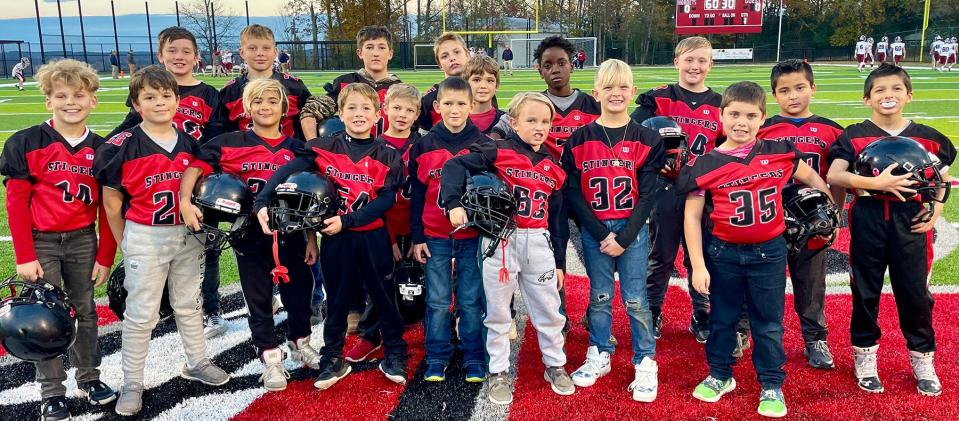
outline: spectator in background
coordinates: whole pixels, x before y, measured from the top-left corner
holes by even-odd
[[[110,62],[112,70],[112,79],[119,79],[120,64],[117,50],[112,50],[110,57]]]
[[[581,50],[580,50],[577,55],[576,59],[579,67],[579,69],[583,69],[586,59],[586,55],[585,51]]]
[[[136,69],[136,63],[134,55],[134,52],[132,48],[130,48],[127,54],[127,59],[129,71],[129,75],[132,79],[132,75],[135,73]]]
[[[280,71],[283,73],[290,73],[290,56],[285,49],[280,51],[278,58],[280,65]]]
[[[502,58],[504,65],[504,72],[508,71],[511,76],[513,73],[513,53],[510,47],[506,46],[502,54]]]

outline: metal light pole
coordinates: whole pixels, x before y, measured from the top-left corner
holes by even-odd
[[[147,24],[148,36],[147,38],[150,52],[150,58],[151,64],[155,64],[154,63],[155,56],[152,41],[152,34],[150,18],[148,2],[146,1],[144,2],[145,6],[146,20]]]
[[[37,22],[38,35],[40,48],[41,60],[41,64],[45,63],[45,53],[43,43],[42,34],[40,13],[38,4],[38,0],[35,0],[35,6]]]
[[[63,24],[61,8],[61,4],[60,0],[57,0],[57,5],[60,31],[61,35],[61,40],[63,52],[63,57],[66,59],[67,55],[65,43],[65,37]]]
[[[81,34],[81,40],[83,49],[84,59],[85,62],[89,62],[86,43],[85,42],[85,34],[83,21],[83,17],[81,5],[81,0],[77,0],[78,6],[78,10],[80,26]]]
[[[777,53],[776,58],[777,64],[780,60],[781,44],[782,22],[784,13],[784,0],[780,0],[779,15],[779,22],[777,42]]]
[[[117,30],[115,13],[114,2],[115,1],[111,0],[110,4],[111,6],[111,11],[112,19],[114,34],[115,46],[115,50],[118,55],[118,61],[119,59],[119,52],[118,37]]]

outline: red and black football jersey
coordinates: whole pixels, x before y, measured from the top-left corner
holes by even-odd
[[[860,152],[867,146],[878,139],[890,136],[891,135],[870,120],[866,120],[861,123],[854,124],[847,127],[832,146],[829,152],[829,161],[831,162],[836,159],[843,159],[852,164]],[[952,165],[956,157],[956,149],[952,142],[944,135],[932,127],[921,124],[912,122],[898,135],[915,140],[931,153],[936,155],[944,165]]]
[[[783,214],[782,189],[790,180],[804,155],[791,144],[760,139],[756,141],[752,149],[746,157],[739,158],[713,150],[699,158],[693,164],[682,169],[676,183],[678,194],[686,194],[700,190],[705,191],[705,217],[707,230],[715,237],[734,244],[753,244],[768,241],[781,234],[785,229]]]
[[[716,146],[718,140],[724,136],[722,126],[720,108],[722,96],[710,89],[701,93],[690,92],[676,84],[662,86],[642,94],[637,98],[636,103],[640,106],[633,113],[634,119],[640,123],[647,118],[654,116],[662,116],[671,117],[680,125],[687,136],[690,153],[695,156],[700,156],[708,152]]]
[[[202,143],[221,133],[223,129],[222,125],[215,113],[219,106],[219,92],[210,85],[201,82],[192,86],[179,85],[179,104],[173,120],[173,125],[178,129],[188,134],[198,142]],[[106,137],[111,138],[120,132],[125,131],[142,122],[142,118],[133,108],[131,97],[126,99],[126,105],[130,110],[123,122]]]
[[[411,213],[410,212],[410,204],[411,186],[409,180],[409,176],[408,166],[410,150],[413,144],[419,136],[415,132],[411,132],[410,136],[406,138],[397,138],[385,135],[380,135],[379,139],[396,149],[401,153],[402,167],[402,183],[396,194],[396,200],[392,208],[387,212],[386,217],[387,227],[394,242],[396,237],[410,235],[411,231],[410,224]]]
[[[72,231],[92,225],[96,221],[100,195],[100,187],[92,171],[96,149],[104,143],[104,139],[90,130],[85,139],[75,147],[70,145],[61,134],[52,128],[49,121],[17,132],[5,142],[0,160],[0,173],[5,177],[5,183],[12,179],[28,180],[32,186],[29,202],[29,207],[33,230],[55,232]]]
[[[195,139],[177,129],[178,138],[173,150],[169,152],[156,143],[144,132],[139,125],[127,131],[121,132],[106,142],[118,147],[109,161],[97,167],[96,177],[104,187],[112,188],[125,194],[124,218],[135,223],[146,225],[177,225],[182,223],[178,198],[182,173],[193,161],[197,146]]]
[[[217,114],[224,127],[224,132],[243,131],[250,130],[254,127],[251,118],[244,110],[242,96],[244,88],[249,80],[246,74],[228,82],[220,91],[220,97],[221,105]],[[280,120],[280,131],[287,136],[303,140],[304,136],[299,121],[300,109],[311,94],[305,84],[299,79],[289,74],[274,71],[271,78],[280,81],[286,91],[288,97],[289,107],[285,116]]]
[[[377,92],[380,102],[380,117],[371,129],[371,133],[374,137],[379,135],[387,130],[389,126],[385,105],[385,96],[391,86],[402,82],[395,74],[390,74],[388,77],[378,81],[373,81],[363,69],[359,71],[345,74],[338,77],[324,86],[328,96],[337,102],[340,91],[349,84],[356,83],[361,83],[369,85]]]
[[[307,142],[300,154],[313,160],[320,173],[324,174],[337,185],[341,199],[340,216],[357,213],[381,195],[395,195],[402,181],[402,162],[401,153],[392,147],[372,139],[354,139],[342,133],[332,137],[317,138]],[[389,209],[383,209],[383,214],[376,215],[376,219],[366,224],[355,226],[344,221],[344,226],[354,231],[368,231],[384,227],[384,214]]]
[[[216,137],[200,147],[196,154],[196,159],[190,165],[202,169],[204,174],[221,171],[225,173],[236,175],[246,182],[256,197],[278,168],[293,160],[295,156],[294,151],[302,147],[304,141],[283,135],[280,139],[265,139],[257,135],[253,130],[248,131],[227,133]]]
[[[561,158],[564,144],[574,131],[581,127],[593,122],[600,116],[601,112],[600,104],[590,95],[574,90],[577,94],[577,98],[573,102],[566,110],[560,110],[557,106],[550,132],[545,145],[552,156],[558,160]]]
[[[758,138],[792,143],[798,150],[804,154],[804,161],[825,180],[829,167],[827,160],[829,149],[843,131],[843,127],[829,119],[814,115],[810,117],[796,120],[778,115],[766,120],[756,136]]]
[[[658,172],[662,165],[662,141],[657,133],[634,122],[630,122],[627,126],[616,129],[607,128],[605,132],[602,126],[594,122],[575,131],[568,139],[565,145],[562,161],[564,169],[570,176],[570,183],[578,182],[583,197],[598,220],[606,220],[628,218],[639,202],[639,172]],[[616,133],[607,138],[607,133]]]
[[[453,228],[440,201],[440,184],[443,165],[451,158],[468,153],[471,145],[478,141],[490,139],[478,130],[471,122],[460,133],[454,134],[450,133],[443,124],[438,124],[427,134],[415,142],[409,154],[408,170],[411,177],[411,207],[412,211],[411,222],[413,239],[414,243],[424,243],[426,236],[436,238],[448,238]],[[477,231],[470,229],[456,231],[452,238],[459,239],[478,237]]]

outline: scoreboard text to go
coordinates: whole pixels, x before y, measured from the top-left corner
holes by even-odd
[[[762,31],[763,7],[762,0],[677,0],[675,19],[676,24],[675,29],[675,34],[736,33],[757,33]]]

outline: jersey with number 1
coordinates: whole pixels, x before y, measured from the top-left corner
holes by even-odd
[[[636,103],[641,107],[654,111],[654,115],[669,117],[676,121],[682,128],[688,138],[689,152],[695,156],[701,156],[713,149],[716,145],[717,139],[724,136],[720,119],[720,112],[719,107],[723,97],[710,89],[700,93],[694,93],[683,88],[676,84],[662,86],[642,94],[637,98]]]
[[[827,160],[829,149],[844,130],[842,126],[829,119],[815,115],[798,121],[777,115],[768,119],[760,129],[756,138],[792,143],[803,155],[803,160],[825,180],[829,167]]]

